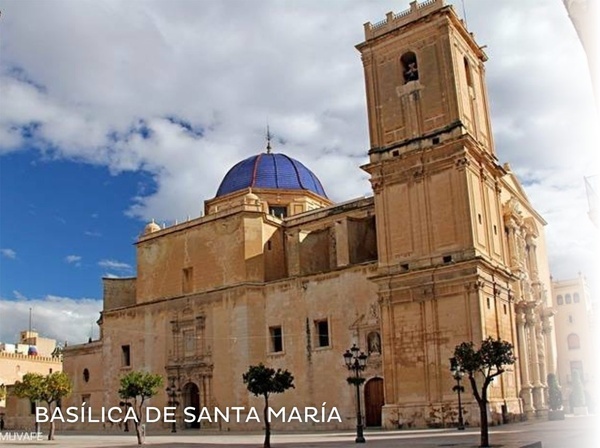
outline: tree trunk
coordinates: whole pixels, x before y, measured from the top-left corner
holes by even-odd
[[[263,446],[263,448],[270,448],[270,423],[268,417],[268,410],[269,406],[268,401],[268,397],[269,396],[265,395],[265,405],[263,413],[263,417],[265,422],[265,438]]]
[[[489,437],[488,424],[487,401],[487,391],[483,389],[481,399],[478,404],[480,409],[480,424],[481,434],[480,447],[489,447]]]
[[[36,417],[35,422],[35,432],[39,434],[41,431],[41,426]],[[33,404],[34,403],[35,408],[37,408],[39,402],[30,400]]]
[[[134,409],[136,412],[136,418],[134,421],[138,445],[143,445],[145,442],[145,429],[143,424],[142,413],[143,399],[137,407],[134,403]]]
[[[50,422],[50,427],[48,436],[48,440],[53,440],[56,438],[54,437],[55,431],[55,424],[53,419],[51,417]],[[48,402],[49,414],[52,415],[52,404]]]
[[[144,434],[142,432],[142,424],[135,421],[134,423],[136,432],[137,440],[138,445],[143,445],[145,440]]]

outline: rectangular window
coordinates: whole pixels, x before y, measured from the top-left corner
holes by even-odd
[[[124,345],[121,347],[122,351],[122,365],[123,367],[127,367],[131,366],[130,349],[130,345]]]
[[[185,356],[193,356],[196,351],[196,342],[195,333],[193,329],[183,330],[183,338],[184,352]]]
[[[182,292],[185,293],[189,293],[193,291],[193,267],[187,267],[189,268],[184,268],[182,272]]]
[[[36,402],[31,400],[30,401],[30,412],[33,416],[36,412]]]
[[[317,335],[317,347],[330,347],[329,329],[328,320],[324,319],[325,320],[320,320],[315,322],[315,327]]]
[[[275,353],[283,351],[283,341],[282,326],[277,326],[269,328],[270,338],[270,342],[271,342],[270,346],[271,352]]]

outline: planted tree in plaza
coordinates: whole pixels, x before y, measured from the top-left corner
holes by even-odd
[[[466,371],[472,390],[473,394],[479,406],[480,416],[481,437],[480,444],[481,447],[489,447],[489,433],[488,428],[489,424],[487,411],[488,405],[488,388],[494,378],[504,373],[506,366],[514,364],[516,360],[513,351],[513,345],[506,341],[499,339],[488,338],[481,342],[480,348],[475,348],[474,342],[464,342],[455,347],[454,356],[458,363]]]
[[[548,404],[550,409],[548,415],[549,420],[564,420],[564,416],[563,403],[561,389],[558,383],[557,377],[554,373],[550,373],[547,375],[548,397]]]
[[[295,388],[293,382],[294,378],[288,370],[274,369],[267,367],[261,363],[256,366],[250,366],[247,372],[243,374],[243,381],[249,391],[256,396],[264,396],[265,404],[263,413],[265,425],[265,438],[263,448],[270,448],[270,424],[268,412],[269,406],[269,396],[272,394],[284,393],[288,388]]]
[[[67,374],[63,372],[54,372],[46,376],[35,373],[28,373],[24,375],[22,381],[16,381],[14,388],[14,394],[20,398],[28,398],[34,403],[45,402],[47,406],[49,416],[51,417],[56,404],[63,398],[69,395],[72,390],[72,384]],[[50,428],[48,436],[48,440],[54,440],[55,430],[54,420],[50,418]]]
[[[547,375],[548,395],[548,402],[550,410],[557,411],[562,409],[562,395],[555,373],[551,373]]]
[[[571,393],[569,398],[571,407],[574,408],[584,407],[586,405],[585,394],[582,380],[580,374],[579,370],[574,370],[572,376],[572,382],[571,386],[572,388]]]
[[[163,380],[162,375],[139,371],[131,371],[120,378],[120,388],[118,392],[120,398],[124,399],[127,406],[133,408],[135,415],[134,425],[135,427],[138,445],[145,444],[145,431],[142,431],[144,421],[143,407],[146,401],[157,394],[159,389],[163,384]]]

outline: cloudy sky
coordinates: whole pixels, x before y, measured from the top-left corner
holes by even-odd
[[[145,223],[152,219],[168,224],[199,215],[204,200],[213,197],[224,174],[235,162],[264,150],[266,122],[275,136],[274,150],[299,159],[319,176],[331,199],[341,201],[371,193],[366,174],[357,167],[367,162],[368,142],[362,65],[354,45],[364,40],[362,23],[382,20],[387,12],[408,9],[408,0],[186,1],[0,1],[0,341],[11,341],[27,324],[29,307],[33,309],[34,327],[48,336],[79,343],[89,337],[100,308],[102,276],[135,276],[134,242]],[[508,161],[525,185],[531,200],[549,223],[546,229],[553,277],[573,277],[580,271],[592,277],[591,261],[597,239],[588,218],[583,178],[598,173],[593,146],[597,121],[585,55],[560,0],[464,0],[467,24],[490,58],[486,66],[497,152],[502,163]],[[457,11],[463,16],[462,3],[456,2]]]

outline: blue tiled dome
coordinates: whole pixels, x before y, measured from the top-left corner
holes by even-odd
[[[247,188],[290,189],[307,190],[326,198],[326,194],[319,179],[311,171],[298,161],[283,154],[267,152],[252,156],[234,165],[225,176],[218,189],[216,197],[221,196]]]

